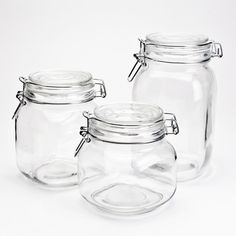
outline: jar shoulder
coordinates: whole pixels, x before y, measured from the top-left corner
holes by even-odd
[[[53,115],[58,116],[65,114],[65,115],[74,114],[78,114],[82,116],[83,111],[93,111],[94,109],[97,105],[95,101],[91,100],[91,101],[85,103],[75,104],[58,105],[50,104],[39,104],[28,101],[26,101],[26,104],[21,106],[18,112],[18,116],[17,119],[22,118],[26,117],[24,116],[34,117],[49,116]]]
[[[148,76],[153,77],[173,76],[173,74],[176,78],[187,77],[195,78],[195,79],[204,77],[210,79],[214,77],[214,75],[213,71],[209,65],[208,63],[204,64],[181,64],[177,65],[168,63],[150,63],[143,67],[139,74],[138,74],[136,78],[143,76],[148,77]]]
[[[107,159],[110,154],[111,158],[119,157],[120,158],[129,158],[137,156],[137,157],[142,156],[146,158],[150,157],[159,159],[164,158],[175,160],[176,158],[176,153],[174,148],[165,138],[159,141],[154,142],[150,143],[138,144],[126,144],[112,143],[100,141],[92,138],[90,142],[84,144],[80,151],[79,156],[81,157],[85,157],[85,160],[90,158],[91,159],[99,157],[106,156]]]

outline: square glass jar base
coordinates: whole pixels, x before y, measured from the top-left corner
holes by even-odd
[[[77,171],[77,167],[76,163],[66,160],[54,160],[54,161],[42,164],[33,171],[34,172],[28,173],[21,171],[26,177],[39,184],[47,188],[62,188],[72,187],[78,185]]]
[[[133,216],[142,214],[147,213],[152,211],[163,204],[171,198],[174,195],[175,189],[172,195],[164,193],[151,190],[142,186],[137,185],[133,185],[121,183],[115,183],[102,188],[102,189],[95,191],[89,198],[82,195],[87,201],[93,205],[98,209],[106,213],[114,215],[125,216]]]

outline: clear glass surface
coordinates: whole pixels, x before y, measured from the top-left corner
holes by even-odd
[[[122,104],[111,104],[97,107],[93,114],[86,113],[87,123],[87,127],[82,127],[82,145],[77,153],[80,191],[83,197],[90,203],[98,208],[111,214],[126,215],[133,215],[145,213],[153,210],[167,201],[172,197],[175,192],[176,186],[176,154],[174,148],[165,140],[166,128],[162,110],[160,107],[146,104],[136,103],[124,103]]]
[[[174,195],[176,188],[176,155],[174,149],[165,139],[155,142],[147,144],[117,144],[100,141],[95,138],[91,138],[91,143],[85,143],[78,155],[79,184],[81,194],[86,200],[97,208],[111,214],[122,215],[133,215],[142,214],[153,210],[167,201]]]
[[[146,59],[146,66],[143,66],[135,78],[132,97],[134,101],[143,102],[160,105],[164,110],[171,111],[177,116],[180,129],[179,137],[175,138],[168,136],[168,140],[172,143],[176,150],[178,155],[178,180],[186,180],[194,178],[200,175],[207,165],[212,151],[213,110],[216,85],[213,73],[209,67],[207,62],[184,64],[160,62],[149,59]]]
[[[85,110],[93,110],[96,105],[93,100],[89,102],[82,104],[60,105],[49,105],[27,102],[27,105],[21,107],[19,114],[15,121],[16,143],[16,150],[17,164],[20,171],[26,176],[32,180],[46,187],[59,188],[72,186],[78,184],[77,177],[77,167],[76,160],[74,157],[74,151],[76,148],[80,139],[78,136],[78,131],[81,125],[85,125],[85,120],[81,113]]]
[[[74,152],[79,141],[78,132],[79,128],[86,123],[82,115],[84,110],[91,111],[95,108],[94,98],[99,97],[105,97],[106,94],[104,85],[102,81],[93,79],[90,73],[78,71],[57,71],[45,71],[33,73],[27,78],[19,78],[23,85],[23,91],[17,92],[17,98],[21,101],[14,115],[15,119],[15,131],[17,164],[21,172],[30,179],[46,187],[59,188],[72,186],[77,184],[77,169],[76,162],[74,158]],[[99,86],[98,91],[95,86]]]

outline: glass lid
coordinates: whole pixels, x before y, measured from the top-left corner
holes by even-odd
[[[167,34],[153,33],[146,36],[146,40],[149,42],[160,45],[173,46],[192,46],[203,45],[209,43],[209,38],[203,35],[195,35],[177,34]]]
[[[84,115],[88,120],[88,125],[87,130],[90,135],[99,139],[103,141],[118,143],[131,143],[135,144],[140,143],[146,143],[156,141],[163,138],[166,134],[166,130],[164,117],[164,113],[160,107],[146,104],[138,103],[118,103],[116,104],[111,104],[100,106],[95,108],[94,113],[85,112]]]
[[[101,121],[117,125],[124,125],[135,126],[152,124],[159,121],[163,119],[163,112],[161,108],[157,106],[148,105],[148,104],[126,103],[122,103],[124,104],[110,104],[98,107],[94,110],[94,116]]]
[[[26,78],[20,76],[20,80],[23,84],[24,97],[30,101],[41,104],[67,104],[82,103],[90,101],[97,97],[106,97],[106,90],[103,81],[98,79],[94,79],[90,73],[81,71],[65,70],[49,70],[32,73]]]
[[[65,88],[67,87],[82,86],[91,82],[92,78],[92,76],[90,73],[81,71],[77,71],[57,70],[53,70],[51,71],[42,71],[30,74],[27,82],[37,85],[48,87],[61,87]]]

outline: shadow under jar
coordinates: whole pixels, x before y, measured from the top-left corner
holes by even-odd
[[[46,187],[61,188],[77,185],[77,166],[74,157],[73,149],[75,149],[78,143],[77,131],[84,122],[82,112],[87,109],[92,111],[96,105],[94,101],[95,97],[105,97],[106,94],[104,85],[101,80],[93,79],[90,73],[78,71],[43,71],[31,74],[28,78],[21,77],[20,80],[23,84],[23,91],[17,92],[17,97],[20,102],[14,114],[15,122],[15,132],[16,154],[17,164],[20,171],[28,178]]]
[[[141,104],[124,103],[126,104],[111,104],[102,106],[95,108],[94,113],[85,112],[84,115],[87,119],[87,126],[81,128],[81,134],[83,137],[77,149],[75,154],[78,158],[78,172],[80,192],[84,199],[97,208],[109,214],[124,215],[136,215],[152,211],[166,202],[174,195],[176,188],[176,152],[172,146],[165,138],[166,134],[178,134],[178,126],[174,115],[165,113],[157,106]]]
[[[165,110],[170,110],[178,117],[178,121],[181,131],[178,139],[169,139],[175,147],[178,154],[178,168],[177,172],[178,180],[183,181],[195,178],[201,174],[207,165],[212,151],[212,136],[214,112],[214,102],[216,86],[214,75],[209,66],[209,62],[212,57],[222,57],[223,53],[220,44],[210,40],[206,37],[201,35],[164,35],[156,33],[146,36],[146,40],[140,40],[140,52],[134,55],[137,61],[129,76],[129,81],[132,81],[135,77],[132,95],[133,100],[137,102],[145,102],[151,104],[158,104]]]

